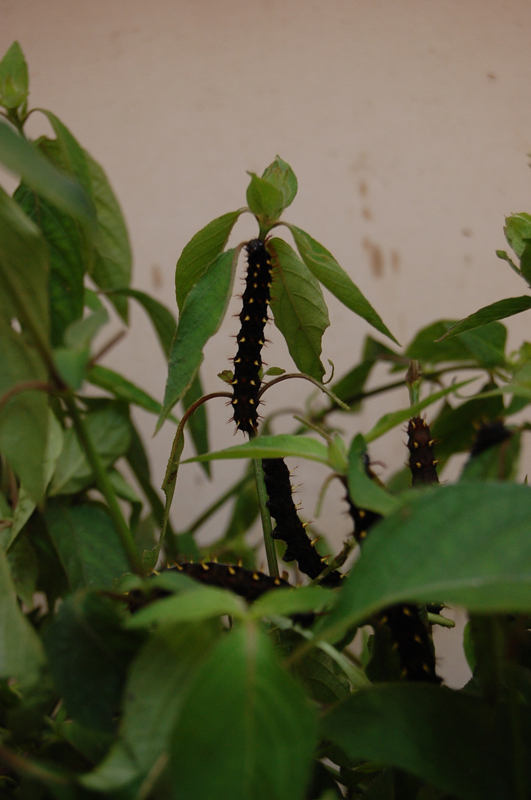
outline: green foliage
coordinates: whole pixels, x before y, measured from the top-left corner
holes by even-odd
[[[27,139],[28,69],[20,46],[15,42],[0,62],[0,162],[21,180],[12,198],[0,187],[0,797],[4,800],[131,800],[224,799],[327,800],[344,795],[349,800],[525,800],[531,789],[531,605],[530,488],[519,481],[520,455],[531,421],[503,427],[502,422],[531,404],[531,344],[506,353],[507,330],[500,320],[531,307],[529,295],[500,301],[460,321],[438,320],[419,330],[403,350],[349,275],[322,244],[283,218],[299,190],[294,170],[279,156],[260,175],[250,174],[246,206],[218,217],[193,236],[178,258],[175,277],[178,314],[131,285],[131,246],[120,207],[103,169],[54,113],[41,109],[56,138]],[[206,399],[199,373],[205,346],[224,321],[244,243],[226,247],[242,213],[251,213],[272,260],[271,308],[293,364],[277,363],[259,376],[258,400],[278,383],[295,378],[321,392],[323,403],[301,402],[297,425],[278,435],[267,415],[255,437],[219,452],[210,451]],[[337,554],[313,524],[287,529],[313,555],[313,585],[287,587],[277,560],[295,549],[276,545],[274,526],[286,526],[289,489],[271,506],[280,517],[272,523],[260,459],[298,458],[302,481],[307,460],[329,473],[320,495],[336,477],[347,491],[353,522],[364,519],[362,552],[349,568],[357,538],[350,534]],[[131,378],[98,363],[93,341],[118,314],[127,325],[129,300],[139,303],[149,318],[169,369],[164,400],[148,394]],[[370,443],[429,408],[432,417],[428,443],[415,439],[409,446],[442,470],[455,455],[471,451],[456,481],[416,490],[403,470],[383,484],[370,469]],[[207,475],[212,460],[246,459],[243,475],[207,507],[198,495],[197,516],[186,530],[172,528],[170,509],[180,503],[178,478],[186,432]],[[329,318],[322,287],[397,346],[367,336],[354,363],[327,388],[322,360]],[[471,613],[463,646],[474,676],[460,691],[439,686],[430,670],[432,624],[451,624],[440,613],[445,604],[459,604]],[[130,411],[136,406],[177,425],[161,493],[153,484],[147,453]],[[374,396],[408,386],[412,404],[389,408],[370,430],[357,430],[350,442],[336,429],[333,413],[354,414]],[[520,213],[506,218],[505,237],[515,256],[497,253],[531,286],[531,215]],[[404,651],[426,641],[422,664],[433,685],[410,681]],[[203,525],[228,505],[227,523],[207,549],[201,547]],[[270,577],[260,575],[253,524],[260,515]],[[367,391],[367,381],[388,366],[388,379]],[[293,235],[296,250],[276,235],[284,224]],[[231,398],[232,372],[224,370],[225,390],[213,394]],[[348,648],[359,629],[363,642],[360,657]],[[186,558],[199,562],[183,570],[170,565]],[[408,618],[417,625],[408,641]]]

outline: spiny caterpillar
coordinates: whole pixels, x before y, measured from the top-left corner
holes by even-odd
[[[412,485],[439,483],[436,467],[437,461],[433,455],[433,449],[434,439],[431,438],[430,429],[424,419],[416,417],[409,420],[407,432],[408,434],[408,441],[407,446],[410,452],[410,456],[408,464],[412,474]]]
[[[307,535],[303,524],[299,518],[293,500],[289,471],[283,459],[263,459],[264,479],[267,492],[269,498],[267,505],[271,514],[275,519],[277,524],[272,534],[273,538],[279,539],[285,542],[287,546],[282,559],[287,562],[296,560],[301,571],[313,579],[317,578],[326,567],[326,560],[321,558]],[[332,588],[339,586],[341,579],[341,575],[338,571],[334,570],[323,579],[322,584]]]
[[[418,681],[440,683],[441,681],[435,670],[435,655],[428,627],[425,623],[417,606],[413,604],[399,604],[386,608],[374,621],[373,626],[376,635],[380,626],[386,625],[389,629],[394,648],[398,650],[403,678],[409,681]],[[354,535],[358,543],[362,546],[372,526],[382,519],[381,515],[373,511],[361,509],[353,503],[347,491],[346,498],[354,525]],[[376,477],[370,468],[370,462],[366,453],[363,460],[366,473],[372,478]],[[425,421],[416,419],[411,421],[417,423]]]
[[[252,602],[269,590],[281,587],[290,587],[289,582],[282,578],[274,578],[261,572],[245,569],[239,566],[226,565],[215,562],[200,562],[196,563],[188,562],[180,564],[176,562],[174,567],[169,568],[179,571],[204,584],[228,589],[241,596],[249,602]]]
[[[242,309],[240,315],[241,328],[237,336],[238,348],[234,361],[233,394],[231,402],[233,409],[233,418],[238,429],[251,435],[256,432],[258,424],[258,412],[260,380],[260,370],[262,365],[261,352],[264,342],[264,329],[268,319],[268,307],[270,300],[271,274],[272,268],[271,257],[266,248],[265,242],[260,239],[253,239],[247,243],[246,248],[248,255],[248,267]]]

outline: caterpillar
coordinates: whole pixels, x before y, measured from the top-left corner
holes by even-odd
[[[272,533],[273,538],[284,541],[287,546],[283,558],[285,562],[297,561],[300,570],[312,579],[316,578],[324,571],[326,564],[325,559],[321,558],[307,534],[303,524],[298,516],[292,496],[292,491],[288,468],[282,458],[275,459],[263,459],[264,479],[267,492],[269,498],[267,505],[271,514],[276,519],[276,527]],[[322,585],[332,588],[339,586],[341,579],[341,574],[335,569],[322,580]]]
[[[434,441],[431,437],[430,429],[424,419],[416,417],[409,420],[407,431],[408,435],[408,441],[407,446],[410,452],[410,456],[408,464],[412,474],[412,485],[430,484],[439,482],[436,468],[437,462],[433,454],[433,447]]]
[[[265,242],[260,239],[253,239],[247,243],[248,265],[242,308],[239,316],[241,324],[240,330],[237,336],[238,348],[234,361],[233,396],[231,402],[233,410],[233,419],[238,429],[250,435],[256,432],[258,424],[258,412],[260,381],[260,370],[262,365],[261,352],[264,342],[264,329],[268,319],[268,306],[270,302],[270,291],[272,276],[271,257],[266,248]]]
[[[511,431],[507,429],[501,420],[486,422],[477,431],[474,443],[470,451],[470,457],[472,458],[477,456],[494,445],[499,444],[512,436]]]
[[[252,602],[269,590],[282,587],[292,587],[287,580],[278,577],[274,578],[258,571],[245,569],[239,566],[226,565],[215,562],[202,562],[195,563],[189,562],[177,564],[169,569],[177,570],[204,584],[228,589],[241,596],[249,602]]]
[[[424,622],[420,609],[415,604],[398,604],[384,609],[373,621],[375,635],[384,624],[388,628],[393,645],[398,651],[402,677],[409,681],[416,681],[440,683],[441,679],[435,672],[435,655],[428,625]],[[373,525],[383,518],[375,511],[361,509],[352,501],[347,491],[346,499],[349,506],[349,511],[354,523],[354,535],[358,543],[362,545]],[[374,479],[376,475],[371,471],[369,457],[365,454],[363,461],[366,473]],[[419,422],[424,424],[418,428],[423,432],[427,426],[423,420],[415,419],[409,422],[415,422],[414,432]]]

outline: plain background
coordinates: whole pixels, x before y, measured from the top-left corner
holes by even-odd
[[[123,208],[134,250],[134,286],[149,292],[176,312],[173,272],[181,250],[194,233],[213,218],[245,204],[246,169],[260,174],[278,153],[291,164],[299,179],[299,195],[285,216],[329,248],[404,346],[421,326],[440,318],[458,319],[493,301],[525,293],[525,286],[494,253],[504,246],[503,217],[512,212],[531,211],[529,159],[531,148],[531,106],[529,102],[531,6],[527,0],[270,0],[0,0],[0,52],[18,39],[30,66],[31,105],[52,109],[107,172]],[[144,313],[133,306],[131,334],[104,360],[161,400],[167,369]],[[181,467],[172,519],[180,531],[243,470],[242,463],[217,463],[210,483],[196,465]],[[325,334],[323,357],[332,359],[338,376],[356,363],[369,327],[328,295],[332,328]],[[207,391],[224,389],[216,374],[229,367],[234,348],[236,300],[219,335],[208,345],[202,375]],[[317,525],[337,547],[349,529],[339,486],[331,489]],[[407,393],[396,392],[366,407],[362,415],[335,418],[348,434],[367,430],[382,413],[407,405]],[[154,419],[140,412],[137,417],[151,453],[156,484],[160,484],[174,431],[170,423],[152,440]],[[405,461],[404,432],[398,429],[375,444],[371,452],[384,478]],[[311,518],[324,471],[305,462],[296,471],[304,513]],[[236,443],[228,411],[219,399],[208,407],[213,449]],[[269,392],[265,414],[284,406],[300,407],[308,393],[295,381]],[[271,324],[266,359],[270,365],[293,368],[285,348]],[[447,653],[440,668],[454,686],[462,684],[467,673],[458,655]],[[529,314],[509,321],[511,348],[528,335]],[[251,216],[239,223],[231,244],[257,234]],[[226,519],[225,511],[212,519],[202,541],[218,538]],[[33,115],[30,134],[51,133],[44,119]],[[292,418],[283,415],[275,421],[276,432],[294,430]],[[459,647],[458,633],[443,631],[440,638]],[[370,386],[385,381],[385,371],[378,371]]]

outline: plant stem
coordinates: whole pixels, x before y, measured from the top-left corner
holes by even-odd
[[[81,445],[94,474],[97,487],[104,497],[108,505],[110,514],[113,521],[130,566],[133,572],[139,575],[144,575],[145,571],[131,532],[122,514],[117,498],[102,461],[95,447],[89,432],[78,409],[74,398],[70,395],[65,395],[64,400]]]
[[[258,498],[263,531],[264,543],[265,547],[269,573],[271,577],[279,577],[279,570],[277,560],[274,540],[272,536],[272,526],[271,519],[267,505],[267,501],[268,497],[265,485],[262,463],[261,459],[253,459],[253,464],[255,475]]]
[[[187,529],[184,533],[188,533],[193,534],[197,530],[220,508],[235,495],[245,488],[246,485],[252,480],[252,476],[250,474],[246,474],[243,478],[238,481],[208,507]]]

